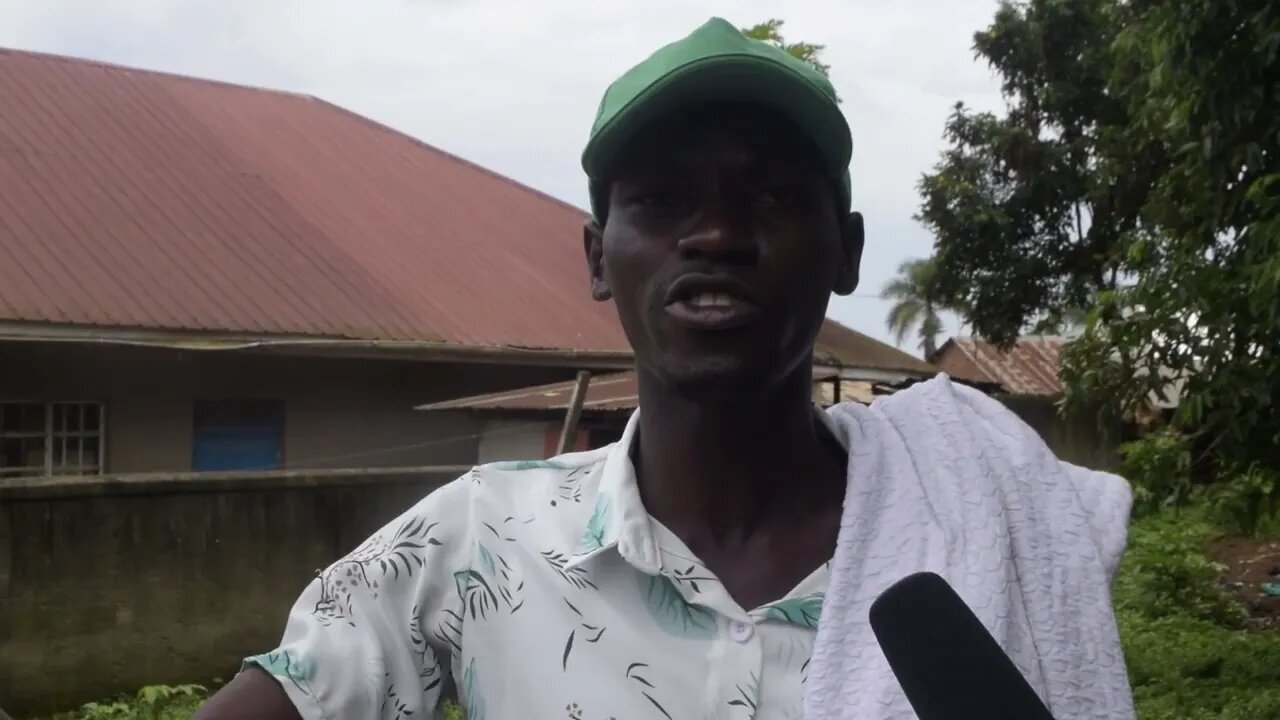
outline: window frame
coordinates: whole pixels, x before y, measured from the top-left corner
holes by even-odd
[[[75,475],[101,476],[105,473],[107,408],[105,402],[94,400],[59,400],[53,401],[29,399],[0,399],[0,416],[5,408],[16,406],[40,406],[43,410],[43,429],[39,432],[5,432],[0,428],[0,439],[16,437],[23,438],[38,438],[43,440],[43,458],[40,466],[29,465],[8,467],[0,466],[0,481],[28,477],[54,477],[55,444],[60,440],[64,463],[58,468],[65,468],[67,439],[74,438],[80,440],[78,457],[79,463],[75,467]],[[56,407],[81,407],[79,430],[55,429]],[[92,464],[86,465],[83,447],[84,439],[97,438],[97,453]],[[83,410],[94,407],[97,411],[97,430],[85,431]],[[56,475],[64,475],[64,471],[60,470]]]
[[[251,397],[197,398],[192,404],[192,423],[190,469],[194,472],[269,472],[287,469],[288,403],[284,397]],[[236,469],[200,469],[201,463],[199,439],[202,429],[238,427],[270,428],[274,433],[274,443],[277,455],[275,462],[269,467],[256,467]],[[247,424],[242,421],[245,417],[255,417],[269,419],[268,423],[261,423],[250,420]],[[233,418],[240,417],[241,421],[228,423],[225,419],[228,415]],[[239,415],[247,409],[247,413]]]

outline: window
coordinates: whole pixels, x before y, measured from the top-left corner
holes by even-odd
[[[71,402],[0,402],[0,478],[27,476],[101,474],[103,466],[103,406],[99,403]]]
[[[199,401],[195,407],[192,467],[197,471],[251,471],[277,469],[283,465],[283,434],[284,412],[283,402],[273,400]]]

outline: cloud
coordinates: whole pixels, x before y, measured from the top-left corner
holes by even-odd
[[[126,65],[314,94],[580,206],[587,203],[578,157],[602,91],[613,78],[663,43],[677,39],[715,13],[742,26],[775,17],[784,19],[786,36],[827,45],[825,55],[854,132],[854,203],[867,216],[868,244],[862,293],[875,293],[904,258],[928,255],[932,239],[912,218],[918,203],[914,184],[937,158],[944,119],[956,99],[984,109],[999,105],[998,86],[987,68],[972,59],[972,33],[991,21],[995,0],[916,0],[893,3],[868,0],[763,1],[652,0],[642,3],[613,0],[364,0],[221,0],[216,3],[172,2],[168,0],[33,0],[5,4],[0,11],[0,45],[84,57]],[[883,339],[885,304],[872,298],[834,300],[833,317]]]

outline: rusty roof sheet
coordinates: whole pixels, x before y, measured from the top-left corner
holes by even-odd
[[[938,369],[957,379],[997,385],[1005,392],[1018,395],[1057,397],[1065,391],[1059,376],[1061,350],[1066,340],[1060,337],[1034,336],[1020,338],[1009,352],[1002,352],[981,338],[965,337],[949,339],[931,359]]]
[[[828,320],[819,335],[814,352],[815,364],[863,368],[889,371],[915,377],[931,377],[939,371],[936,367],[917,357],[832,320]]]
[[[577,381],[567,381],[509,391],[465,397],[417,406],[417,410],[527,411],[566,411],[570,405]],[[583,403],[583,411],[590,413],[615,412],[628,412],[638,407],[638,379],[634,370],[591,377]],[[814,368],[814,401],[827,406],[834,402],[834,371],[823,368]],[[869,402],[873,392],[870,382],[842,381],[841,386],[841,401]]]
[[[43,54],[0,49],[0,320],[73,326],[437,342],[468,346],[630,352],[611,305],[590,300],[579,241],[584,211],[316,98]],[[934,371],[922,361],[834,322],[826,323],[815,356],[819,363],[924,374]]]
[[[567,410],[577,381],[567,381],[502,392],[465,397],[422,405],[415,409],[421,410]],[[584,411],[629,411],[638,406],[638,386],[636,372],[628,371],[590,377],[583,403]]]

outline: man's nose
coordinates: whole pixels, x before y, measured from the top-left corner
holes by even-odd
[[[677,246],[683,260],[708,260],[736,264],[750,264],[755,262],[758,256],[758,249],[748,225],[740,215],[725,207],[723,203],[716,203],[709,207],[704,208],[690,228],[680,239]]]

